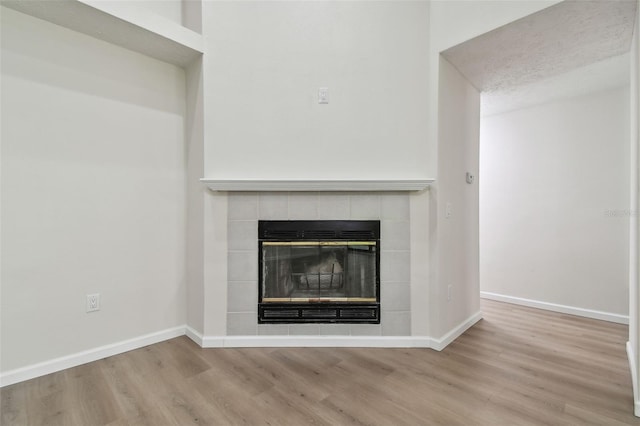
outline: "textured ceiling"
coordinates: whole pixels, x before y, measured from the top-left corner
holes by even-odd
[[[597,1],[567,0],[444,51],[442,55],[453,65],[481,92],[504,92],[520,86],[530,85],[609,58],[621,55],[629,51],[635,18],[636,0],[603,0]]]
[[[613,57],[551,77],[531,83],[490,92],[483,92],[481,96],[481,110],[482,116],[488,116],[528,107],[542,103],[584,95],[598,91],[628,86],[630,81],[630,53]]]

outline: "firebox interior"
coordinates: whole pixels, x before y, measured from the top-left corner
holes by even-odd
[[[355,322],[380,323],[379,236],[379,221],[259,221],[259,262],[260,266],[259,289],[259,322]],[[366,237],[357,239],[353,237]]]

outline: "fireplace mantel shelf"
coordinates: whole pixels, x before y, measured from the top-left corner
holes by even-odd
[[[213,191],[332,191],[420,191],[425,189],[436,180],[432,179],[398,179],[376,180],[355,179],[351,180],[290,180],[286,179],[280,180],[246,179],[237,180],[233,179],[218,179],[202,178],[201,181],[205,184]]]

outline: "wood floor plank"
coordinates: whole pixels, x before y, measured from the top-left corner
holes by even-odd
[[[640,425],[640,419],[633,416],[633,397],[625,348],[628,326],[492,301],[482,301],[484,318],[441,352],[424,349],[347,348],[263,348],[203,349],[184,336],[81,366],[0,389],[1,425],[108,425],[113,426],[166,425],[540,425]]]

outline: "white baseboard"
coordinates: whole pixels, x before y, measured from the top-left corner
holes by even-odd
[[[477,322],[482,319],[482,312],[478,311],[462,322],[457,326],[442,337],[438,339],[431,339],[431,348],[438,351],[441,351],[456,339]]]
[[[189,326],[186,326],[186,336],[188,337],[201,347],[204,348],[220,348],[224,347],[224,336],[216,336],[212,337],[210,336],[205,336],[201,333],[197,331]]]
[[[309,336],[272,335],[266,336],[204,336],[187,326],[187,336],[204,348],[278,347],[361,347],[384,348],[431,348],[431,338],[414,336],[329,336],[325,335]]]
[[[515,304],[530,307],[557,312],[584,317],[612,322],[622,324],[629,324],[629,316],[612,313],[581,308],[528,299],[481,291],[480,294],[481,298],[493,300]]]
[[[203,345],[203,337],[202,333],[199,332],[191,327],[187,325],[185,328],[185,335],[201,347],[205,347]]]
[[[626,342],[626,350],[629,363],[632,382],[633,395],[634,399],[634,415],[640,418],[640,396],[638,393],[637,367],[636,362],[637,359],[630,341]]]
[[[224,336],[223,341],[224,347],[365,347],[388,348],[429,348],[431,342],[429,338],[423,338],[411,336]]]
[[[435,339],[428,336],[331,336],[327,335],[307,336],[274,335],[264,336],[245,335],[241,336],[204,336],[187,326],[187,336],[204,348],[229,348],[252,347],[360,347],[383,348],[428,348],[441,351],[458,337],[482,318],[482,313],[479,311],[465,320],[445,335],[439,339]]]
[[[24,367],[0,373],[0,387],[6,386],[91,362],[184,335],[188,337],[203,348],[262,347],[361,347],[384,348],[430,348],[440,351],[470,327],[481,318],[481,313],[477,312],[440,339],[436,339],[426,336],[206,336],[189,326],[180,326],[130,339]]]
[[[185,334],[185,326],[179,326],[127,340],[80,352],[51,360],[20,368],[0,373],[0,387],[6,386],[52,373],[84,364],[160,342],[180,336]]]

